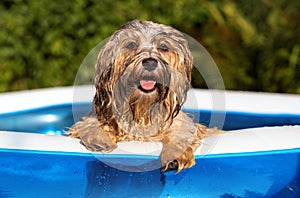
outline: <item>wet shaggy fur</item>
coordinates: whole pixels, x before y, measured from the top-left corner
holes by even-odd
[[[186,40],[182,33],[171,27],[147,21],[134,20],[124,25],[114,33],[100,51],[97,58],[95,78],[96,93],[93,100],[93,113],[73,125],[68,132],[72,137],[80,138],[83,145],[93,151],[111,151],[116,148],[118,142],[134,140],[148,142],[162,142],[163,146],[160,157],[163,170],[174,169],[180,171],[195,165],[194,153],[200,145],[200,140],[206,137],[208,129],[204,126],[196,123],[180,109],[186,100],[187,92],[190,87],[191,75],[193,59]]]

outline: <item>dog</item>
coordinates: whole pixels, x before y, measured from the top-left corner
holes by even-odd
[[[169,26],[148,21],[135,20],[125,24],[113,34],[101,49],[98,55],[94,80],[96,91],[93,101],[92,113],[88,116],[84,117],[70,128],[68,133],[71,137],[80,138],[82,144],[91,151],[103,151],[110,152],[116,148],[118,142],[127,141],[161,142],[163,146],[160,156],[162,171],[175,170],[179,172],[195,165],[194,153],[200,145],[203,138],[207,137],[209,129],[205,126],[194,122],[186,113],[182,112],[181,108],[185,101],[190,86],[193,63],[193,58],[186,39],[181,32]]]

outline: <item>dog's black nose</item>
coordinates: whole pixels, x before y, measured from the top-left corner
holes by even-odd
[[[157,60],[156,60],[152,58],[146,58],[148,59],[144,59],[142,62],[142,64],[146,70],[151,71],[155,70],[157,66],[157,62],[158,64]]]

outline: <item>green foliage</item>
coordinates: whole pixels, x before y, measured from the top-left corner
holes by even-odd
[[[229,0],[225,1],[173,0],[128,0],[124,1],[98,0],[76,0],[72,1],[48,0],[2,0],[0,4],[0,92],[25,89],[72,85],[79,67],[85,56],[101,41],[109,36],[121,25],[133,19],[149,20],[170,25],[195,38],[207,49],[217,64],[223,77],[226,89],[231,89],[276,92],[300,93],[300,20],[300,1],[268,0],[241,1]],[[206,87],[204,80],[195,72],[193,76],[193,87]]]

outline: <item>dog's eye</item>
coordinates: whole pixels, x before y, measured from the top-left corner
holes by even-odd
[[[163,51],[169,51],[169,47],[168,46],[164,44],[160,44],[158,48],[159,49]]]
[[[129,42],[126,46],[127,49],[132,50],[137,48],[138,46],[136,42]]]

